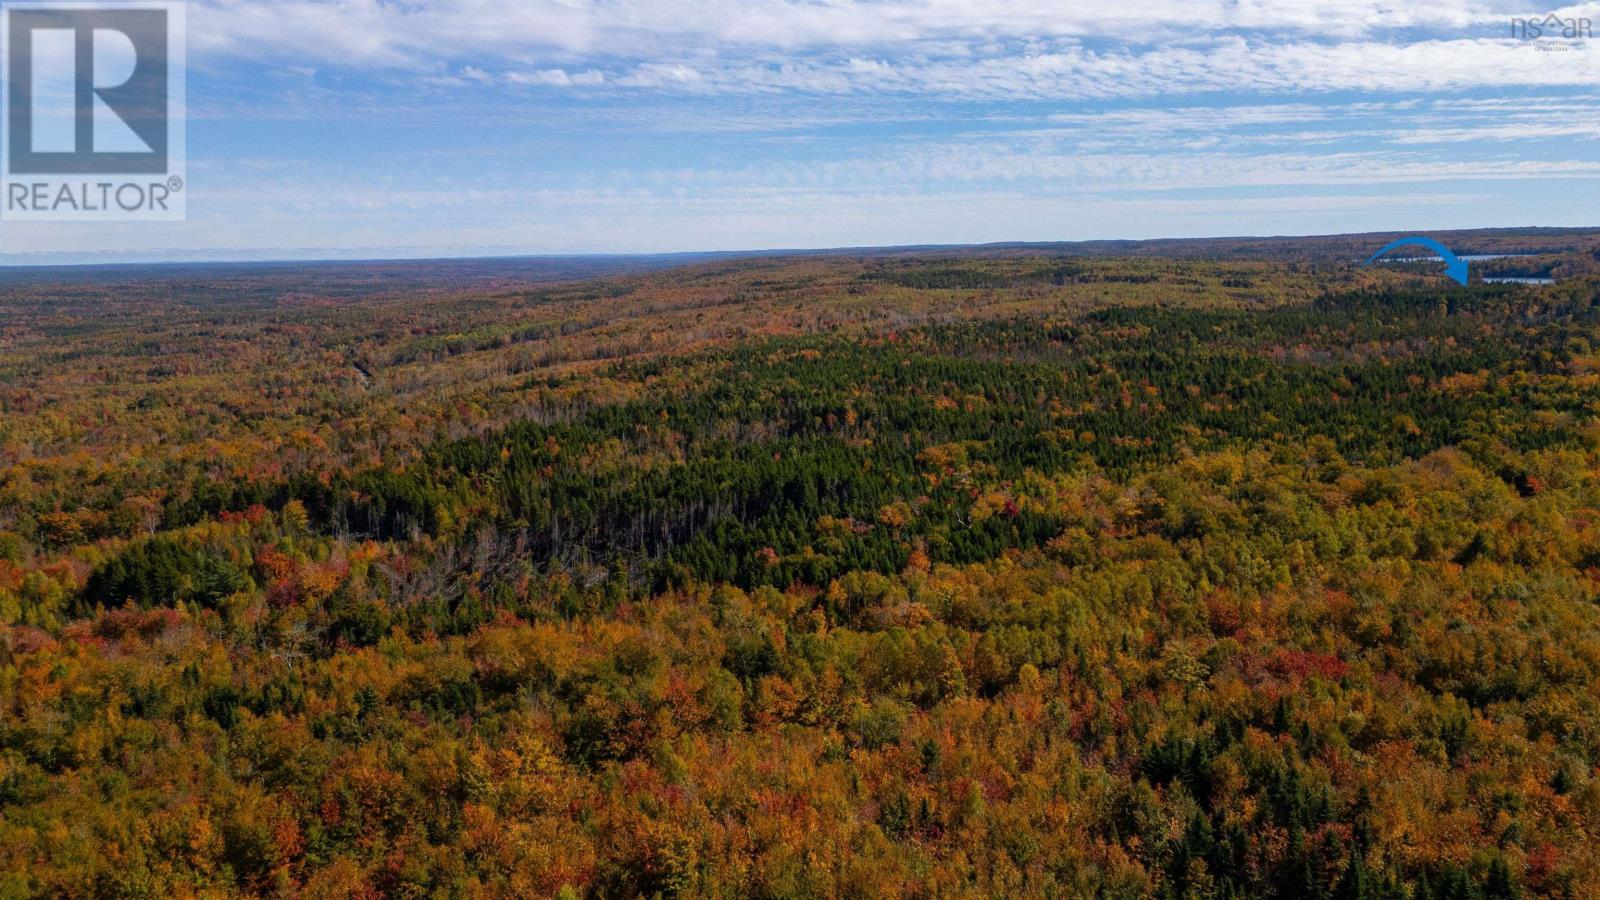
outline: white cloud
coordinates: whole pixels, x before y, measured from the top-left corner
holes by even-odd
[[[1344,38],[1419,29],[1442,33],[1491,26],[1496,37],[1507,33],[1510,17],[1530,14],[1522,0],[1440,0],[1426,4],[1405,4],[1384,0],[1146,0],[1135,9],[1110,10],[1094,4],[1036,0],[616,0],[595,3],[578,0],[415,0],[403,4],[376,0],[195,0],[193,11],[197,42],[205,49],[244,55],[275,53],[318,55],[337,50],[332,61],[378,63],[469,55],[516,55],[543,52],[642,59],[703,49],[800,51],[899,45],[930,40],[977,44],[987,41],[1076,39],[1102,37],[1141,42],[1233,30]],[[1596,17],[1600,4],[1568,5],[1561,15]]]
[[[1104,99],[1229,91],[1265,94],[1316,91],[1435,91],[1485,87],[1593,87],[1600,83],[1600,43],[1590,42],[1581,49],[1565,53],[1543,53],[1507,40],[1438,40],[1401,44],[1367,41],[1331,44],[1313,42],[1279,43],[1229,36],[1203,48],[1095,51],[1079,47],[1039,54],[1011,54],[979,59],[913,60],[863,69],[854,61],[791,62],[776,66],[741,63],[703,70],[693,89],[708,93],[755,93],[781,91],[840,93],[883,91],[994,99]]]
[[[628,87],[638,87],[651,88],[669,86],[698,86],[705,80],[697,69],[679,64],[646,63],[635,68],[632,72],[618,80],[619,84]]]
[[[911,91],[957,96],[1104,97],[1202,90],[1440,90],[1472,85],[1584,85],[1600,81],[1600,44],[1567,53],[1540,53],[1511,39],[1511,17],[1529,14],[1522,0],[1442,0],[1424,5],[1375,0],[1152,0],[1111,15],[1104,7],[1051,0],[618,0],[585,3],[580,0],[416,0],[401,4],[382,0],[194,0],[191,41],[201,55],[253,58],[280,63],[431,69],[441,63],[468,61],[475,67],[500,65],[511,83],[566,87],[610,83],[624,87],[713,93]],[[1562,15],[1600,18],[1600,2],[1567,6]]]
[[[584,86],[597,86],[605,83],[607,79],[604,73],[594,70],[571,73],[565,70],[557,68],[530,72],[511,71],[504,75],[506,82],[515,85],[535,85],[561,87]]]

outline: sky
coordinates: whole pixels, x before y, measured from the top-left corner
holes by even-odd
[[[191,0],[188,5],[188,221],[138,224],[0,224],[0,263],[655,252],[1414,230],[1533,225],[1600,226],[1600,42],[1513,36],[1513,17],[1600,18],[1600,3],[1534,9],[1515,1],[1158,0],[1112,4],[1032,0]]]

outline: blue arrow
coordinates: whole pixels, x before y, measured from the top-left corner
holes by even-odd
[[[1446,271],[1448,276],[1465,287],[1469,281],[1469,263],[1459,257],[1438,241],[1424,236],[1414,236],[1394,241],[1379,251],[1366,261],[1363,266],[1370,265],[1394,249],[1404,246],[1420,246],[1433,251],[1447,263]]]

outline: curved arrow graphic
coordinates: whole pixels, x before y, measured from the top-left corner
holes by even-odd
[[[1469,262],[1458,257],[1439,241],[1423,236],[1413,236],[1394,241],[1383,248],[1366,261],[1363,266],[1370,265],[1394,249],[1404,246],[1420,246],[1435,252],[1447,265],[1446,274],[1464,287],[1469,283]]]

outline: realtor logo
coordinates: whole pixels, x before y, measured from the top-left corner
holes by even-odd
[[[5,137],[3,202],[0,217],[12,221],[93,221],[172,220],[184,218],[184,4],[170,0],[26,0],[3,0],[3,18]]]
[[[1593,21],[1588,18],[1564,18],[1553,13],[1541,18],[1514,18],[1510,24],[1513,38],[1544,51],[1566,51],[1583,49],[1585,39],[1593,39]]]

